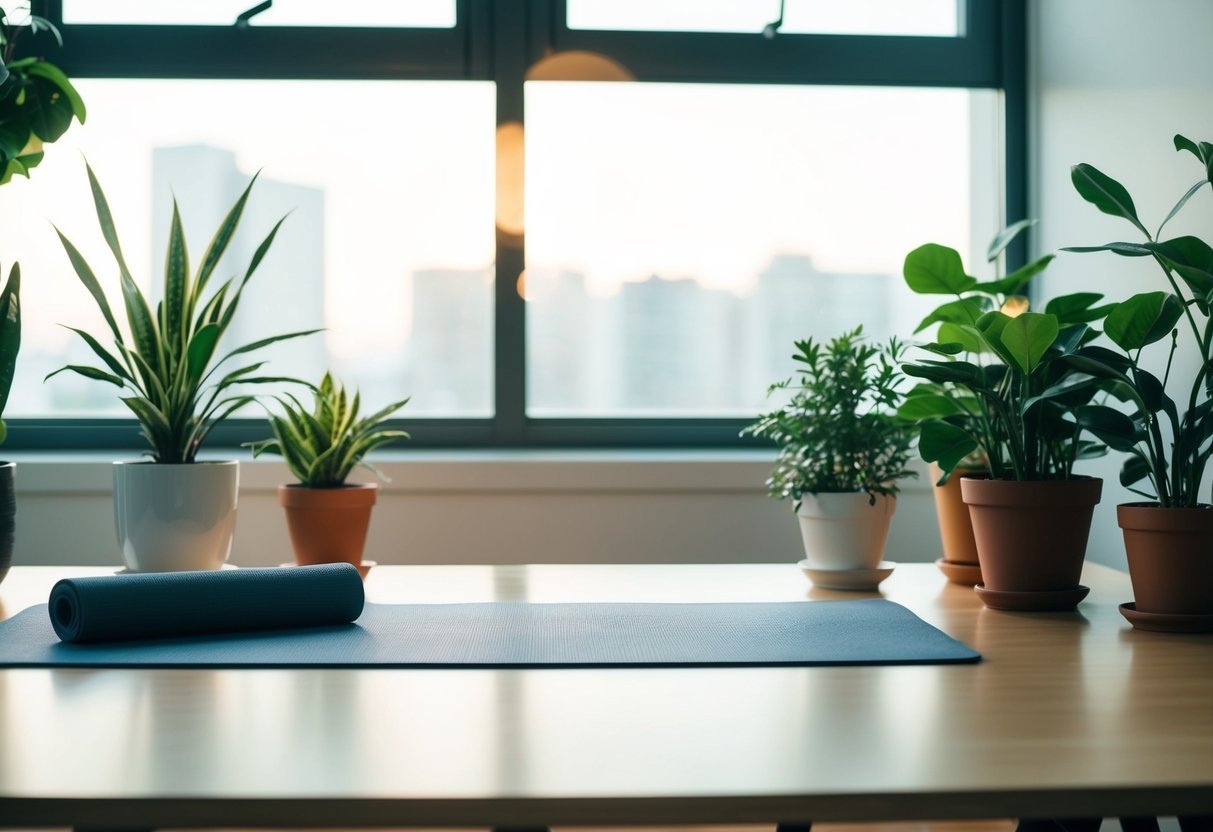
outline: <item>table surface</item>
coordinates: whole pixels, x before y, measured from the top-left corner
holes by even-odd
[[[0,671],[0,817],[6,825],[170,826],[722,823],[1040,816],[1213,814],[1213,637],[1136,632],[1118,615],[1117,604],[1132,598],[1126,575],[1089,563],[1083,577],[1092,592],[1076,613],[1008,613],[984,609],[969,588],[948,584],[931,564],[902,564],[882,586],[882,594],[985,654],[978,665],[757,668],[482,670],[317,670],[13,669]],[[763,601],[871,597],[810,588],[794,564],[741,565],[377,566],[367,581],[368,599],[376,602],[569,601]],[[104,571],[86,568],[15,567],[0,588],[0,620],[45,599],[55,579]]]

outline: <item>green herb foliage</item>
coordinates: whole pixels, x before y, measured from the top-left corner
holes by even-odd
[[[1213,246],[1194,235],[1163,240],[1163,230],[1194,196],[1213,184],[1213,144],[1174,136],[1175,151],[1191,153],[1201,164],[1201,176],[1178,200],[1153,235],[1141,221],[1126,187],[1087,163],[1072,167],[1072,181],[1079,194],[1102,212],[1127,220],[1145,239],[1143,243],[1113,242],[1098,246],[1066,248],[1076,252],[1111,252],[1121,256],[1148,258],[1162,268],[1172,290],[1138,293],[1120,303],[1107,317],[1105,332],[1120,351],[1092,346],[1079,351],[1069,359],[1074,367],[1105,386],[1113,396],[1131,405],[1133,416],[1122,415],[1107,427],[1109,445],[1129,454],[1120,473],[1121,484],[1165,507],[1195,507],[1213,449],[1213,318]],[[1180,326],[1189,329],[1197,354],[1197,369],[1191,379],[1181,380],[1189,391],[1182,408],[1166,391],[1178,347]],[[1144,348],[1161,341],[1170,345],[1162,379],[1141,366]],[[1146,479],[1153,493],[1134,487]]]
[[[255,180],[255,176],[221,223],[195,273],[191,276],[180,214],[175,199],[165,267],[163,297],[154,314],[127,267],[105,195],[91,168],[86,165],[100,228],[118,266],[127,333],[120,326],[93,270],[63,233],[56,230],[74,270],[99,307],[113,337],[113,349],[106,349],[94,335],[72,327],[104,365],[104,369],[71,364],[46,376],[70,370],[86,377],[112,384],[129,394],[120,399],[135,415],[151,448],[152,460],[162,463],[191,463],[211,430],[235,410],[254,401],[254,396],[232,392],[233,385],[293,381],[288,378],[255,375],[265,361],[230,369],[224,366],[233,359],[282,340],[311,334],[319,330],[306,330],[268,337],[236,348],[216,360],[217,345],[236,313],[244,289],[267,253],[283,221],[279,220],[257,249],[242,278],[231,277],[206,298],[204,292],[216,266],[233,237]]]
[[[1043,312],[1027,312],[1027,298],[1022,296],[1030,280],[1047,267],[1055,255],[1049,254],[984,284],[965,272],[959,252],[944,246],[926,243],[906,256],[904,271],[906,283],[916,293],[951,297],[924,319],[916,331],[938,324],[936,340],[921,347],[932,356],[903,364],[905,374],[924,380],[907,395],[898,415],[918,424],[920,455],[941,467],[944,479],[966,459],[981,458],[992,478],[1020,480],[1069,479],[1077,460],[1106,454],[1105,445],[1081,438],[1085,430],[1104,440],[1105,427],[1117,421],[1118,412],[1093,401],[1102,389],[1062,359],[1079,351],[1101,333],[1089,325],[1107,315],[1113,305],[1098,305],[1103,296],[1092,293],[1068,295],[1050,301]],[[998,265],[1007,246],[1035,221],[1021,220],[996,236],[987,253],[988,260]]]
[[[363,459],[371,450],[396,440],[410,438],[407,432],[386,428],[385,421],[408,402],[408,398],[391,404],[368,416],[359,419],[360,396],[355,392],[352,400],[342,386],[327,373],[318,387],[312,387],[313,401],[311,407],[304,406],[296,397],[289,395],[277,398],[284,413],[280,416],[271,414],[269,420],[275,438],[249,444],[255,457],[265,452],[283,456],[292,472],[304,486],[318,488],[341,487],[353,469],[361,463],[382,479],[380,472]]]
[[[823,344],[811,339],[797,342],[794,360],[800,365],[795,377],[771,386],[769,394],[792,391],[788,404],[762,416],[742,433],[773,440],[779,447],[775,470],[767,482],[771,497],[790,498],[796,506],[805,493],[865,491],[872,495],[897,493],[896,481],[915,474],[907,469],[913,435],[909,425],[893,415],[901,399],[899,388],[902,378],[897,366],[903,347],[894,339],[880,349],[864,341],[861,327]]]

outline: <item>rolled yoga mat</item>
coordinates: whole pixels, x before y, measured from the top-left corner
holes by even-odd
[[[273,568],[171,573],[153,573],[62,579],[53,587],[48,603],[49,617],[56,633],[63,642],[79,643],[139,640],[346,624],[360,617],[364,606],[363,582],[355,566],[342,563],[285,569]]]

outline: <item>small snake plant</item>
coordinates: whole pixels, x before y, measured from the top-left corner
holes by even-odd
[[[56,227],[56,232],[79,279],[94,298],[113,336],[114,348],[108,351],[93,335],[72,327],[108,369],[72,364],[50,373],[47,378],[69,370],[86,377],[110,383],[131,394],[120,399],[134,413],[149,444],[153,461],[160,463],[192,463],[204,439],[216,425],[239,408],[255,401],[252,395],[231,391],[233,385],[293,381],[288,378],[255,375],[265,361],[245,365],[216,378],[216,372],[232,359],[277,342],[318,332],[317,328],[268,337],[230,350],[216,361],[217,346],[237,310],[243,290],[266,255],[284,219],[279,221],[257,248],[242,278],[228,278],[205,301],[203,295],[210,277],[234,236],[256,175],[232,207],[209,244],[196,273],[191,278],[183,228],[175,199],[167,252],[162,300],[154,316],[144,295],[132,277],[120,247],[109,205],[92,168],[86,166],[101,231],[118,267],[128,334],[123,332],[91,267],[72,243]]]
[[[269,422],[275,437],[248,444],[255,458],[264,452],[282,455],[290,469],[303,486],[314,488],[342,487],[355,466],[362,465],[384,480],[383,475],[363,458],[372,450],[395,440],[410,438],[408,432],[386,428],[385,421],[408,402],[409,398],[393,403],[359,420],[360,396],[356,391],[351,399],[343,386],[326,373],[318,388],[310,385],[314,401],[310,408],[290,394],[277,398],[284,415],[269,414]]]

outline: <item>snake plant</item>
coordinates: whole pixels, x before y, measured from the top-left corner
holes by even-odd
[[[269,420],[274,437],[249,444],[255,458],[264,452],[282,455],[294,476],[305,486],[315,488],[340,488],[356,466],[364,465],[382,479],[380,472],[364,458],[372,449],[396,440],[410,438],[407,432],[386,428],[385,421],[408,402],[409,398],[390,404],[367,417],[359,418],[360,396],[356,391],[351,399],[343,386],[326,373],[318,387],[310,386],[314,398],[310,408],[290,394],[277,398],[284,415],[270,414]]]
[[[13,264],[7,281],[0,295],[0,415],[6,406],[14,375],[16,361],[20,346],[21,326],[19,288],[20,284],[20,268],[18,264]],[[7,434],[7,427],[0,420],[0,443],[4,440]]]
[[[71,326],[106,367],[67,365],[46,377],[69,371],[116,386],[126,393],[120,400],[133,412],[150,447],[153,461],[161,463],[192,463],[211,429],[236,410],[256,400],[254,396],[233,391],[233,385],[294,381],[286,378],[255,375],[266,362],[262,361],[227,370],[228,361],[277,342],[318,332],[314,329],[271,336],[233,349],[216,360],[218,344],[237,311],[243,291],[264,258],[284,220],[280,219],[256,250],[242,278],[231,277],[205,298],[210,277],[235,234],[256,176],[250,182],[222,222],[191,277],[180,213],[175,198],[163,282],[163,299],[154,312],[129,271],[121,249],[108,202],[92,168],[85,163],[101,232],[117,263],[127,332],[120,327],[94,271],[64,234],[55,229],[77,275],[96,302],[113,336],[113,349],[106,349],[95,336]]]

